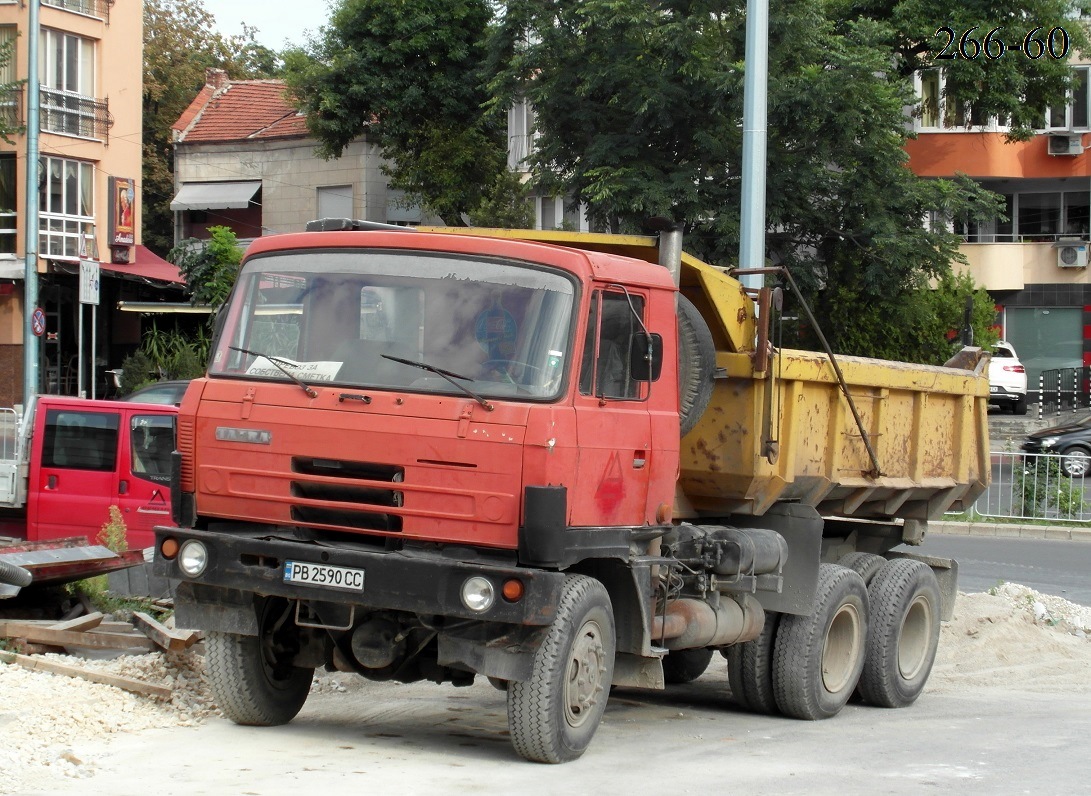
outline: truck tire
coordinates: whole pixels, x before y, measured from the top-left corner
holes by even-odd
[[[766,612],[764,626],[759,636],[751,641],[729,647],[727,651],[729,683],[733,697],[743,709],[760,714],[775,715],[778,711],[774,693],[772,676],[774,643],[781,615],[774,612]]]
[[[30,585],[33,579],[32,573],[26,569],[6,561],[0,561],[0,583],[7,584],[22,588]]]
[[[716,352],[711,332],[696,307],[684,295],[678,294],[677,305],[679,348],[679,381],[681,436],[685,436],[694,428],[708,406],[713,391]]]
[[[712,649],[704,648],[675,650],[668,653],[662,662],[665,682],[669,684],[684,684],[692,682],[701,676],[709,666],[714,653]]]
[[[940,591],[935,575],[931,568],[922,562],[909,559],[895,559],[887,563],[876,576],[868,589],[871,610],[866,657],[858,688],[860,695],[868,704],[890,708],[904,707],[913,703],[921,693],[928,679],[937,652],[940,630]]]
[[[285,724],[295,717],[307,699],[315,669],[292,666],[288,648],[295,625],[289,621],[283,622],[285,612],[290,610],[284,600],[268,600],[262,609],[259,624],[261,631],[259,637],[220,632],[209,632],[206,641],[209,686],[215,702],[230,720],[240,725],[269,726]]]
[[[868,592],[859,574],[842,566],[824,563],[820,565],[814,612],[807,616],[785,615],[781,620],[774,649],[773,684],[776,703],[780,711],[788,716],[806,720],[817,720],[833,717],[842,709],[854,692],[864,665],[868,622]]]
[[[558,763],[577,759],[587,749],[604,712],[611,688],[616,643],[612,604],[605,588],[598,580],[580,575],[569,575],[564,582],[556,616],[534,658],[531,678],[524,682],[510,682],[507,693],[508,724],[513,747],[520,756],[534,762]]]
[[[866,586],[870,584],[875,575],[880,571],[887,561],[883,556],[861,552],[855,552],[844,556],[837,564],[857,572],[863,580]]]

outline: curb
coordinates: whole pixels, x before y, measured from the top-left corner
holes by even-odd
[[[1022,538],[1043,540],[1086,541],[1091,542],[1091,528],[1083,527],[1070,527],[1058,525],[1027,525],[991,523],[943,522],[929,522],[927,532],[942,535],[955,535],[1006,538]]]

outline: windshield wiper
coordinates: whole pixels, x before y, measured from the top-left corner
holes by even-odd
[[[290,366],[297,366],[289,360],[258,352],[247,349],[228,345],[229,349],[257,357],[261,357],[266,359],[305,391],[308,396],[312,398],[316,398],[318,394],[313,388],[304,382],[285,368],[279,363],[283,362]]]
[[[380,354],[381,357],[402,364],[422,369],[440,376],[464,393],[474,399],[488,411],[493,411],[494,406],[484,398],[462,384],[458,383],[455,379],[461,379],[465,381],[473,381],[472,378],[439,368],[424,362],[414,361],[386,354]]]

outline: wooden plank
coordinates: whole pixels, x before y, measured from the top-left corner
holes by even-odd
[[[186,650],[200,639],[200,633],[192,630],[180,631],[169,628],[159,622],[146,613],[135,611],[133,621],[135,627],[163,649],[176,652]]]
[[[28,641],[66,647],[73,646],[106,649],[138,649],[150,651],[156,649],[154,643],[144,636],[136,632],[122,633],[89,632],[57,630],[27,623],[8,622],[4,631],[7,636],[24,639]]]
[[[17,664],[31,670],[49,672],[96,682],[155,697],[170,698],[172,691],[169,687],[157,685],[118,675],[114,675],[15,653],[0,651],[0,661]]]
[[[86,631],[98,627],[102,622],[105,616],[100,612],[95,612],[86,615],[73,618],[69,620],[56,623],[50,626],[53,630]]]

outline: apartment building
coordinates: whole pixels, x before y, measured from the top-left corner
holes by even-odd
[[[0,406],[20,403],[23,395],[25,314],[41,308],[47,320],[40,339],[39,391],[75,393],[82,382],[89,395],[93,385],[106,388],[106,369],[120,365],[122,357],[140,343],[141,316],[117,310],[118,301],[151,299],[164,295],[181,298],[179,271],[141,245],[142,77],[143,5],[125,0],[39,0],[40,33],[37,43],[39,86],[38,182],[27,191],[27,134],[13,136],[11,144],[0,140]],[[0,0],[0,41],[15,41],[14,57],[0,72],[0,83],[24,81],[28,75],[30,3]],[[37,243],[38,307],[25,306],[27,207],[36,202],[39,215]],[[100,277],[99,306],[80,313],[79,283],[81,262],[98,264]],[[0,111],[17,125],[25,127],[27,116],[26,84],[0,98]],[[83,379],[78,372],[81,314],[83,318]]]
[[[1088,63],[1075,63],[1076,84],[1066,103],[1044,110],[1040,129],[1029,142],[1008,143],[1001,120],[976,118],[973,109],[943,101],[943,73],[936,68],[919,73],[915,81],[922,112],[913,122],[917,137],[907,143],[910,169],[922,177],[949,177],[961,172],[1003,197],[1006,217],[977,222],[964,219],[945,219],[963,238],[962,250],[975,281],[995,297],[1003,337],[1012,343],[1026,366],[1032,390],[1043,370],[1091,365],[1091,279],[1088,268],[1091,221],[1091,150],[1091,89]]]

